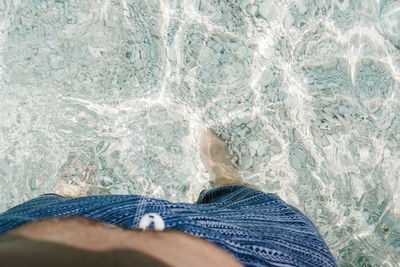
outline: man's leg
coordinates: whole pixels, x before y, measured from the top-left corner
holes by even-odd
[[[212,184],[216,187],[226,185],[244,185],[259,190],[258,188],[253,185],[243,182],[239,171],[233,164],[228,146],[221,138],[217,136],[213,130],[209,129],[207,131],[203,131],[201,135],[200,146],[200,153],[201,159],[210,176]],[[88,185],[76,177],[74,180],[76,184],[74,185],[66,183],[64,180],[60,179],[56,189],[56,193],[67,198],[73,198],[86,196],[89,189]]]
[[[77,184],[68,184],[65,180],[61,179],[59,179],[56,187],[55,193],[62,196],[62,197],[69,198],[74,198],[87,196],[87,191],[88,193],[89,188],[88,184],[87,184],[82,181],[77,177],[73,181]]]
[[[200,156],[203,163],[210,176],[211,180],[215,186],[232,185],[244,185],[259,190],[259,189],[252,185],[247,183],[243,183],[241,175],[238,169],[233,164],[228,146],[221,138],[217,136],[213,130],[209,129],[207,131],[203,131],[201,135],[200,146]]]

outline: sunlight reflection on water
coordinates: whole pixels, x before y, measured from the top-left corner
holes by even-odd
[[[0,211],[44,193],[53,192],[100,194],[143,194],[175,201],[194,201],[201,190],[209,186],[208,176],[198,156],[199,127],[211,127],[229,143],[246,182],[254,183],[266,192],[274,192],[306,214],[318,228],[341,266],[397,266],[400,261],[400,189],[399,185],[400,155],[399,86],[400,50],[400,5],[398,1],[312,0],[274,1],[270,0],[122,1],[36,1],[0,0],[0,128]]]

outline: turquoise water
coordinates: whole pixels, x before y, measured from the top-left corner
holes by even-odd
[[[320,230],[340,266],[400,266],[400,104],[400,1],[301,0],[161,1],[96,0],[88,1],[0,0],[0,212],[47,191],[73,195],[88,194],[144,194],[174,201],[193,202],[202,189],[210,187],[207,174],[199,156],[199,128],[211,127],[228,141],[246,182],[254,183],[266,192],[273,192],[304,212]]]

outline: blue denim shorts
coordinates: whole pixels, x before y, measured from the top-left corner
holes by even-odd
[[[104,195],[73,198],[67,198],[54,194],[46,194],[16,206],[0,215],[0,234],[17,226],[40,219],[64,216],[77,216],[89,218],[106,223],[132,228],[164,230],[176,230],[208,240],[228,252],[246,266],[336,266],[332,255],[320,234],[311,221],[297,209],[287,204],[274,194],[264,193],[246,186],[236,185],[229,185],[202,191],[196,203],[176,203],[165,200],[136,195]]]

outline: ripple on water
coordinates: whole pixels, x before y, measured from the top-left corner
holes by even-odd
[[[385,36],[397,49],[400,49],[400,4],[396,1],[382,1],[382,6],[379,21]]]
[[[25,86],[32,84],[50,86],[56,88],[64,96],[80,97],[98,102],[109,103],[121,102],[121,99],[135,98],[157,94],[163,67],[162,61],[163,55],[160,49],[160,11],[158,2],[146,4],[136,1],[132,2],[125,11],[120,3],[112,2],[105,6],[88,2],[84,4],[73,2],[46,2],[26,1],[17,9],[13,11],[13,29],[10,29],[7,41],[3,44],[4,60],[9,74],[13,77],[12,82]],[[147,16],[150,12],[154,16]],[[21,55],[15,58],[15,54]]]
[[[0,160],[0,201],[2,210],[43,193],[62,189],[71,194],[143,194],[179,202],[194,201],[200,191],[209,185],[207,175],[198,156],[198,127],[211,127],[228,142],[245,181],[253,183],[264,191],[276,193],[305,213],[320,231],[340,266],[397,266],[399,262],[399,220],[400,122],[399,94],[400,4],[394,0],[298,0],[280,1],[258,0],[134,1],[80,1],[0,1]]]
[[[244,40],[228,35],[218,30],[209,32],[205,26],[194,24],[183,29],[183,34],[179,39],[180,43],[177,47],[181,48],[182,59],[181,66],[181,73],[183,81],[191,87],[193,104],[196,106],[203,106],[217,97],[225,93],[234,94],[241,90],[248,83],[249,75],[249,67],[253,52]]]

